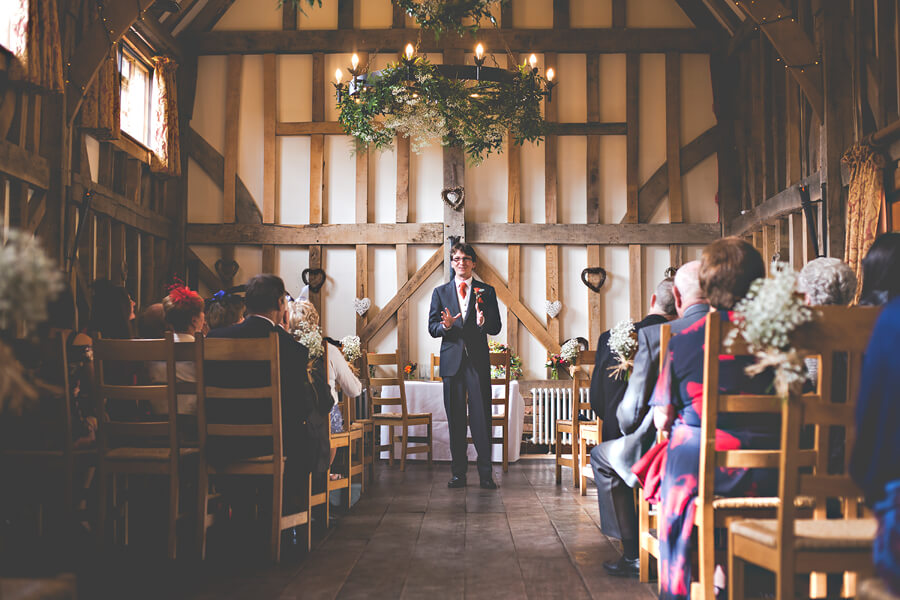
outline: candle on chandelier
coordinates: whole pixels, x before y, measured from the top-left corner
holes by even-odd
[[[355,52],[351,57],[351,66],[353,70],[357,70],[356,69],[359,63],[359,58],[358,56]]]
[[[339,85],[341,84],[343,76],[342,70],[338,67],[335,72],[335,83]]]
[[[548,81],[552,81],[555,75],[555,71],[552,67],[547,69],[546,73],[546,77]]]
[[[475,54],[477,59],[480,60],[482,59],[484,53],[484,49],[483,45],[480,43],[476,46],[475,50]]]
[[[405,51],[405,55],[408,61],[412,59],[415,52],[413,45],[409,42],[406,46]]]
[[[537,59],[535,54],[532,53],[528,59],[530,67],[533,69],[536,68]]]

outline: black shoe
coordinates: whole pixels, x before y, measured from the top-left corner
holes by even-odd
[[[448,482],[447,487],[450,488],[462,488],[466,487],[466,478],[463,476],[458,476],[454,475]]]
[[[603,567],[606,572],[613,576],[631,578],[639,578],[639,559],[629,559],[622,556],[618,561],[608,561],[603,563]]]
[[[487,479],[481,479],[480,483],[480,487],[483,489],[494,490],[498,488],[497,484],[493,480],[489,478]]]

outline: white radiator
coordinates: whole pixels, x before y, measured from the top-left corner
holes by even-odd
[[[557,419],[572,419],[571,387],[560,387],[558,388],[532,388],[532,404],[533,428],[532,443],[550,445],[555,443],[555,427]],[[596,418],[592,410],[584,410],[580,413],[590,421]],[[588,389],[580,389],[581,402],[588,402]],[[562,437],[562,443],[571,444],[571,435],[565,432]]]

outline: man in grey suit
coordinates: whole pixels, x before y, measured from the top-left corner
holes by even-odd
[[[623,437],[603,442],[592,449],[591,463],[597,488],[601,527],[604,534],[622,540],[623,556],[617,561],[604,562],[604,569],[611,575],[636,578],[638,574],[638,521],[632,488],[638,483],[630,468],[654,442],[656,431],[653,424],[653,413],[649,409],[649,402],[659,374],[660,335],[661,325],[642,327],[638,332],[638,348],[625,394],[616,414]],[[678,319],[670,323],[672,333],[677,334],[707,314],[709,307],[700,289],[699,280],[699,261],[692,261],[682,266],[675,275],[673,292]]]

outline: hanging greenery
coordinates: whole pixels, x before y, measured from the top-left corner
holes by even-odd
[[[469,81],[441,76],[434,65],[420,55],[411,60],[393,63],[381,71],[368,76],[358,94],[338,94],[339,120],[346,132],[354,137],[361,146],[372,144],[378,149],[391,147],[395,136],[401,135],[410,138],[412,149],[417,152],[436,140],[444,145],[463,147],[471,165],[478,165],[489,154],[502,151],[504,138],[508,135],[511,142],[520,145],[527,141],[542,141],[545,131],[545,123],[540,108],[547,80],[523,64],[513,71],[509,82]]]
[[[278,0],[278,7],[280,8],[286,3],[294,5],[301,13],[306,14],[303,8],[302,4],[307,4],[311,9],[317,4],[321,9],[322,5],[322,0]]]
[[[461,35],[468,32],[473,33],[478,30],[481,20],[486,19],[496,26],[497,22],[491,11],[493,5],[504,3],[510,0],[393,0],[396,4],[417,21],[421,27],[433,30],[438,37],[445,31],[455,31]],[[473,22],[468,25],[464,24],[465,19]]]

